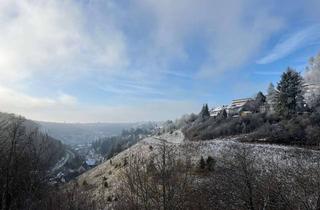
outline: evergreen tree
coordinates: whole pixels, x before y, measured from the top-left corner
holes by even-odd
[[[279,92],[278,95],[277,99],[276,110],[280,116],[287,118],[295,114],[303,109],[303,105],[302,84],[302,78],[299,73],[289,68],[288,67],[287,71],[282,74],[280,82],[278,84],[277,88]]]
[[[266,96],[260,91],[259,91],[255,99],[256,104],[259,106],[263,105],[266,101]]]
[[[201,156],[201,158],[199,164],[200,169],[205,169],[206,165],[204,158]]]
[[[226,119],[228,115],[225,109],[224,109],[218,114],[220,115],[218,115],[220,119]]]
[[[204,104],[201,111],[199,115],[202,119],[205,119],[211,116],[210,115],[209,109],[207,104]]]
[[[206,161],[207,165],[209,171],[213,171],[215,166],[216,161],[210,156],[209,155]]]
[[[242,110],[245,111],[258,112],[260,111],[260,107],[265,104],[266,100],[266,98],[264,94],[260,91],[259,91],[254,100],[247,101],[245,105],[243,106]]]

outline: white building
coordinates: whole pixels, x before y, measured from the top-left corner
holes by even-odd
[[[253,100],[252,98],[245,98],[241,99],[236,99],[231,101],[233,102],[229,105],[226,105],[215,107],[209,110],[211,118],[212,117],[216,117],[224,110],[226,111],[228,115],[232,116],[236,115],[240,115],[242,110],[242,109],[246,103]]]
[[[211,109],[209,112],[210,112],[210,116],[213,117],[219,116],[217,115],[223,111],[223,110],[227,109],[227,106],[225,105],[217,107]]]
[[[242,109],[246,103],[253,100],[252,98],[245,98],[241,99],[238,99],[232,100],[232,104],[228,106],[227,111],[228,115],[231,115],[240,114],[240,113]]]

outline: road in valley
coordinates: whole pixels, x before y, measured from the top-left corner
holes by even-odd
[[[61,168],[67,163],[69,159],[71,159],[75,158],[75,155],[71,150],[67,149],[66,152],[65,156],[57,162],[55,166],[51,169],[52,174],[53,173],[60,169]]]

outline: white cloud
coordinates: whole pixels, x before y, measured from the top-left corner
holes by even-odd
[[[35,112],[42,109],[50,109],[58,107],[70,107],[77,104],[77,99],[70,95],[64,93],[60,93],[56,98],[42,97],[36,97],[28,95],[16,90],[0,86],[0,99],[1,97],[0,109],[1,111],[19,113],[24,112],[26,113],[31,112]]]
[[[143,102],[143,105],[140,104],[136,105],[103,106],[93,105],[84,105],[79,103],[76,98],[70,95],[63,93],[54,98],[40,97],[36,97],[21,93],[15,90],[2,87],[0,87],[0,95],[1,101],[0,106],[0,110],[6,112],[20,114],[30,119],[63,122],[99,122],[129,122],[138,121],[161,120],[174,119],[185,113],[197,112],[200,105],[189,101],[161,100]]]
[[[201,105],[190,101],[166,100],[158,100],[154,101],[150,100],[151,101],[144,101],[143,104],[135,105],[134,106],[126,105],[114,107],[109,106],[100,106],[93,109],[86,110],[85,114],[82,114],[75,111],[73,119],[77,119],[80,121],[92,122],[101,121],[121,122],[144,121],[156,120],[157,121],[162,121],[170,119],[175,119],[181,116],[186,113],[198,112]]]
[[[37,120],[63,121],[118,121],[163,120],[197,109],[201,106],[187,101],[140,101],[139,97],[134,105],[118,106],[85,105],[81,98],[82,87],[80,83],[88,79],[96,93],[98,88],[126,97],[144,95],[161,98],[165,95],[174,95],[182,88],[186,96],[194,97],[187,88],[196,86],[193,77],[197,74],[210,77],[240,68],[254,57],[268,39],[283,26],[283,19],[272,13],[273,9],[267,1],[245,0],[173,0],[133,0],[124,6],[120,0],[93,0],[87,1],[65,0],[0,0],[0,83],[0,110],[18,113]],[[172,63],[183,63],[189,59],[190,53],[186,49],[195,36],[204,46],[204,60],[198,69],[191,69],[192,73],[170,69]],[[79,94],[78,98],[63,93],[64,88],[49,84],[45,92],[53,93],[57,90],[47,90],[52,86],[63,92],[49,97],[37,97],[38,89],[49,79],[48,83],[60,83],[71,78],[75,81],[68,85],[68,89],[76,89]],[[175,83],[172,77],[185,81]],[[29,85],[36,80],[40,85]],[[184,84],[186,80],[190,80],[190,86]],[[123,81],[116,81],[118,75]],[[182,87],[174,88],[183,83]],[[170,77],[169,81],[162,80]]]
[[[160,1],[154,0],[140,0],[139,2],[142,9],[149,11],[148,15],[155,20],[154,25],[154,30],[151,34],[153,42],[151,49],[151,54],[165,55],[152,62],[158,62],[161,64],[177,59],[188,59],[185,47],[188,41],[193,35],[197,35],[202,38],[206,42],[208,53],[207,60],[202,64],[202,68],[199,70],[201,75],[210,76],[232,70],[237,69],[250,60],[261,47],[264,42],[276,31],[280,29],[282,25],[282,19],[269,13],[270,9],[266,3],[249,0],[240,0],[236,1],[232,0],[221,1],[215,0],[202,0],[198,1],[188,0],[177,0],[173,2],[169,0],[164,0]],[[167,67],[163,64],[162,68]]]
[[[58,96],[57,102],[62,104],[65,105],[69,105],[69,106],[77,104],[77,100],[76,97],[63,93],[60,93],[59,98]]]
[[[258,64],[266,64],[271,63],[285,57],[298,50],[305,47],[311,46],[316,44],[320,44],[320,25],[316,23],[316,25],[311,26],[291,34],[287,36],[281,41],[277,44],[275,46],[271,51],[271,52],[262,58],[257,61]]]
[[[65,74],[67,70],[78,74],[80,70],[89,71],[97,67],[103,68],[104,70],[109,71],[124,65],[127,63],[126,48],[122,33],[109,21],[108,28],[104,30],[103,35],[97,30],[100,26],[93,27],[95,23],[86,26],[88,17],[77,1],[63,1],[47,0],[43,1],[33,0],[2,0],[0,4],[0,78],[3,80],[9,80],[16,81],[31,77],[39,73],[46,73]],[[101,36],[98,40],[97,36]]]

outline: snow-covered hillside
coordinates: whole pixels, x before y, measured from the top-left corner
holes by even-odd
[[[153,155],[157,154],[159,146],[164,142],[176,151],[177,158],[186,159],[184,158],[189,158],[194,165],[198,164],[201,156],[206,157],[210,155],[218,161],[226,151],[236,146],[243,148],[248,148],[257,159],[263,161],[269,161],[276,162],[283,166],[290,166],[291,157],[298,154],[303,156],[303,161],[310,163],[315,162],[320,156],[319,152],[315,151],[284,146],[265,144],[250,144],[238,142],[236,137],[209,140],[205,141],[192,142],[185,140],[183,133],[179,130],[172,133],[167,133],[160,136],[155,136],[149,137],[141,141],[107,161],[80,176],[76,181],[81,190],[88,192],[88,195],[92,196],[91,199],[98,201],[102,199],[106,200],[115,197],[115,191],[119,185],[119,176],[121,175],[121,171],[126,167],[127,160],[135,156],[140,156],[147,158]]]

